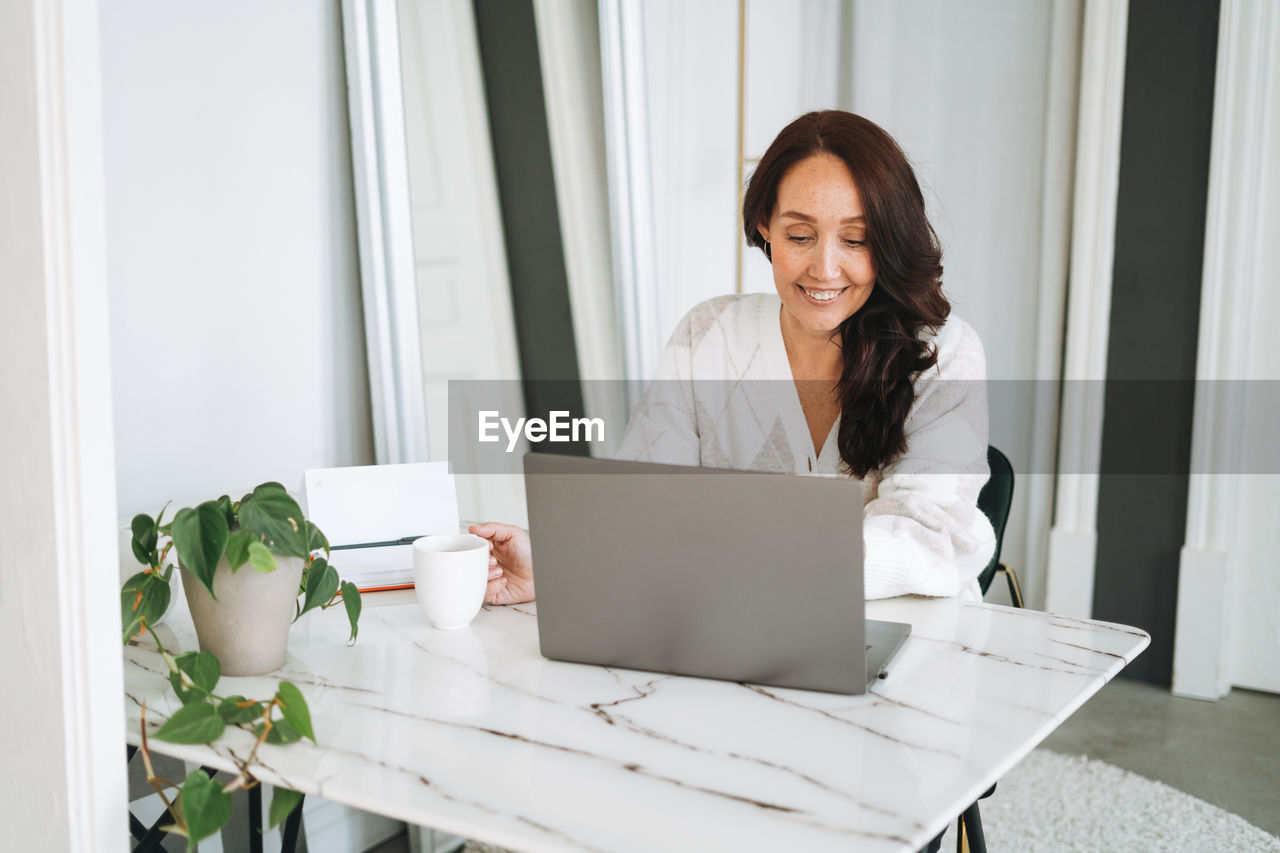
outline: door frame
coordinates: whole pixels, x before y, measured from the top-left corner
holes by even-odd
[[[6,689],[27,707],[5,711],[5,721],[25,725],[14,755],[21,772],[12,779],[3,797],[6,840],[17,849],[99,850],[112,839],[125,839],[127,795],[115,479],[107,282],[99,12],[97,0],[28,0],[0,7],[1,102],[6,104],[6,132],[0,142],[0,184],[6,188],[0,209],[0,279],[5,282],[4,360],[14,368],[5,374],[5,395],[16,418],[3,424],[4,467],[16,474],[0,498],[0,555],[7,567],[0,577],[0,616],[12,666],[6,668]]]
[[[1065,351],[1063,367],[1054,520],[1050,531],[1044,609],[1085,618],[1091,614],[1097,549],[1097,514],[1103,419],[1103,392],[1106,375],[1114,250],[1128,14],[1128,0],[1086,0],[1080,63],[1081,70]]]
[[[425,385],[422,360],[403,96],[397,3],[377,0],[341,0],[353,176],[375,453],[376,464],[423,462],[429,460]]]

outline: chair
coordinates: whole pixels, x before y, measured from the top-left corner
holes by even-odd
[[[1011,507],[1014,484],[1014,472],[1009,459],[997,448],[989,446],[987,452],[990,477],[978,496],[978,506],[989,519],[995,534],[995,548],[989,563],[978,576],[979,584],[984,597],[998,572],[1005,575],[1011,600],[1016,607],[1023,608],[1023,599],[1016,576],[1012,569],[1000,561],[1003,537]],[[982,829],[978,804],[976,801],[962,813],[957,824],[957,853],[968,850],[972,853],[985,853],[985,839]],[[989,797],[996,790],[994,785],[978,799]]]
[[[995,548],[989,563],[979,575],[978,579],[983,596],[987,593],[997,573],[1004,573],[1007,582],[1011,599],[1015,607],[1023,607],[1022,595],[1016,576],[1010,567],[1000,561],[1002,542],[1011,505],[1014,486],[1014,472],[1009,459],[997,448],[989,445],[987,454],[990,471],[990,477],[978,496],[978,506],[989,519],[995,533]]]

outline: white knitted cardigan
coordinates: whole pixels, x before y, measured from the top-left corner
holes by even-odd
[[[716,297],[693,308],[682,320],[662,353],[656,377],[633,414],[617,455],[634,460],[810,475],[848,475],[837,448],[838,419],[817,454],[792,379],[780,325],[781,302],[774,294]],[[866,502],[863,528],[866,597],[870,599],[910,594],[980,598],[976,577],[994,552],[994,533],[975,501],[989,474],[986,459],[988,428],[984,354],[980,340],[970,326],[953,315],[938,332],[921,335],[935,345],[939,362],[914,380],[915,400],[905,424],[907,451],[895,461],[864,478]],[[843,531],[805,531],[809,535],[843,535]]]

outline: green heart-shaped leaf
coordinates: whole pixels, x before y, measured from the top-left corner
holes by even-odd
[[[324,558],[316,557],[306,574],[306,587],[303,606],[301,613],[305,613],[312,609],[327,604],[338,591],[340,583],[338,573]]]
[[[290,682],[284,681],[279,684],[276,696],[280,703],[281,709],[285,722],[300,734],[315,742],[315,737],[307,704],[300,690]]]
[[[158,538],[158,530],[156,521],[146,514],[138,514],[132,519],[131,526],[132,537],[131,546],[135,558],[143,565],[155,566],[153,555],[155,551]]]
[[[251,722],[262,715],[264,706],[262,702],[256,702],[239,695],[225,698],[218,706],[217,713],[227,725],[237,725]]]
[[[236,514],[232,503],[228,495],[221,495],[215,502],[226,518],[229,527],[234,527],[237,521]]]
[[[229,530],[225,516],[215,501],[207,501],[194,509],[184,508],[178,512],[171,526],[171,534],[180,559],[186,568],[199,579],[214,597],[213,582],[214,573],[224,551],[229,537]]]
[[[121,593],[121,603],[123,638],[125,642],[140,633],[149,625],[153,625],[162,617],[170,602],[171,592],[167,579],[152,572],[144,572],[133,575],[123,586]]]
[[[274,791],[269,809],[269,828],[273,828],[288,817],[303,800],[303,794],[288,788],[276,787]]]
[[[122,634],[123,642],[127,644],[130,639],[138,635],[144,630],[143,621],[143,613],[141,607],[140,595],[138,590],[122,589],[121,594],[121,606]]]
[[[362,608],[362,600],[361,595],[356,585],[349,581],[344,581],[341,585],[343,602],[348,617],[351,630],[350,641],[355,642],[358,632],[358,622]]]
[[[220,663],[214,655],[203,652],[190,652],[177,656],[174,661],[179,673],[171,673],[171,681],[184,704],[190,701],[184,693],[195,694],[195,698],[202,698],[211,695],[221,675]],[[185,673],[186,679],[181,678]]]
[[[277,560],[267,547],[257,540],[250,542],[248,549],[249,561],[252,566],[260,572],[267,573],[275,571],[278,566]]]
[[[327,538],[317,526],[309,521],[306,523],[308,542],[308,552],[314,552],[318,550],[323,550],[326,557],[330,557],[330,545]]]
[[[212,780],[202,769],[196,769],[187,776],[182,786],[179,805],[186,827],[186,834],[193,845],[217,832],[229,819],[232,809],[232,799],[223,789],[222,783]]]
[[[264,483],[243,499],[239,507],[238,517],[241,528],[260,535],[269,549],[278,554],[305,558],[308,554],[305,519],[296,501],[277,483]]]
[[[171,716],[153,736],[157,739],[177,744],[206,744],[218,739],[225,730],[225,724],[212,705],[206,702],[194,702],[185,705]]]
[[[249,558],[249,545],[258,539],[255,535],[243,529],[230,530],[226,546],[226,553],[230,567],[233,572],[245,564]]]
[[[291,726],[284,719],[274,721],[271,730],[267,733],[266,742],[270,744],[285,745],[293,743],[301,739],[301,735]],[[259,723],[254,730],[255,737],[261,737],[264,724]]]

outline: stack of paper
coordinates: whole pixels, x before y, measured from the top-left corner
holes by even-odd
[[[343,579],[353,581],[361,591],[413,587],[412,540],[425,535],[459,532],[456,487],[447,462],[435,462],[306,470],[305,487],[308,518],[326,534],[332,548],[331,561]]]

